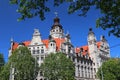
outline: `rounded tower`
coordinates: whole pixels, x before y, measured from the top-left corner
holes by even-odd
[[[55,53],[56,51],[56,42],[52,37],[50,34],[49,38],[49,42],[48,47],[49,49],[49,53]]]
[[[54,23],[51,28],[50,33],[51,37],[54,38],[62,38],[63,36],[64,31],[63,30],[61,23],[60,25],[60,20],[57,16],[55,19],[54,17]]]

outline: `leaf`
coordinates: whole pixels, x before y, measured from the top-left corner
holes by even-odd
[[[43,63],[40,67],[41,71],[43,72],[45,77],[50,80],[53,80],[57,79],[58,80],[59,79],[64,80],[65,79],[70,80],[74,80],[74,73],[75,69],[73,63],[70,59],[65,56],[65,54],[61,53],[52,53],[48,55],[45,59]]]
[[[0,75],[0,80],[2,77],[2,80],[9,80],[10,70],[14,68],[15,70],[14,75],[16,80],[26,80],[26,79],[30,80],[34,80],[36,77],[38,73],[39,69],[37,62],[32,56],[30,52],[27,47],[20,47],[14,51],[10,57],[8,63],[4,66],[2,71]]]

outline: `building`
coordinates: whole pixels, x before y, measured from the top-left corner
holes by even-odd
[[[32,38],[33,39],[29,41],[25,41],[21,43],[15,42],[11,38],[11,46],[9,52],[9,56],[13,55],[12,54],[11,52],[20,46],[27,46],[29,50],[30,50],[32,55],[38,62],[39,66],[43,63],[43,61],[48,54],[52,53],[61,52],[67,55],[67,57],[71,59],[74,62],[75,66],[75,79],[78,80],[93,80],[97,79],[96,74],[97,71],[100,66],[101,66],[102,62],[107,60],[110,56],[109,43],[108,45],[107,41],[103,35],[98,43],[97,41],[94,33],[90,27],[87,38],[88,44],[85,46],[78,47],[74,47],[72,43],[71,44],[70,34],[64,34],[64,30],[61,24],[60,25],[60,20],[57,16],[55,19],[54,17],[54,22],[51,28],[50,33],[48,39],[44,40],[41,39],[41,34],[38,29],[35,29]],[[38,78],[37,76],[36,80],[44,80],[44,77],[39,74],[38,73]]]

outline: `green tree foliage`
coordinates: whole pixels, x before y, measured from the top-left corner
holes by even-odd
[[[1,68],[5,63],[4,59],[3,54],[0,54],[0,71],[1,73]]]
[[[45,12],[49,12],[51,10],[46,6],[46,2],[49,0],[10,0],[10,3],[13,4],[18,4],[19,6],[17,10],[17,13],[18,11],[21,15],[21,17],[17,19],[19,20],[17,21],[24,20],[26,18],[31,18],[35,16],[39,16],[41,20],[44,20],[45,19],[44,14]]]
[[[49,80],[74,80],[74,73],[75,71],[73,62],[62,53],[52,53],[48,55],[45,59],[43,63],[40,68],[44,75],[44,77],[48,79]]]
[[[120,80],[120,59],[111,59],[107,61],[102,64],[102,65],[103,66],[99,68],[97,73],[99,78],[102,80],[102,74],[100,74],[103,73],[103,76],[104,80]],[[101,72],[101,68],[102,68],[102,72]]]
[[[6,63],[1,69],[0,76],[0,80],[9,80],[10,72],[10,63]]]
[[[58,6],[63,3],[68,3],[69,7],[68,8],[68,13],[70,14],[75,12],[77,11],[80,13],[77,15],[82,16],[86,16],[87,13],[91,8],[93,5],[96,9],[100,10],[100,11],[103,15],[99,18],[96,20],[96,27],[100,27],[105,30],[105,29],[109,29],[109,36],[112,32],[112,34],[118,37],[120,37],[120,7],[119,3],[120,5],[120,0],[51,0],[54,1],[54,6]],[[45,15],[45,13],[50,11],[50,6],[45,5],[47,4],[49,0],[11,0],[9,1],[13,4],[18,4],[18,10],[17,10],[21,15],[21,17],[17,20],[24,20],[26,18],[31,18],[35,16],[38,16],[42,19],[40,20],[44,20],[45,18],[44,13]]]
[[[35,59],[35,58],[32,57],[30,52],[27,47],[20,47],[14,51],[13,52],[9,59],[8,63],[2,68],[2,72],[0,74],[0,80],[9,80],[11,74],[10,73],[13,68],[15,69],[14,74],[15,80],[34,80],[36,77],[39,70],[37,62]]]

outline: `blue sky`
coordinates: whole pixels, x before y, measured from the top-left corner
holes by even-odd
[[[92,27],[95,34],[97,38],[97,41],[99,41],[101,35],[105,35],[106,39],[107,39],[110,46],[111,47],[116,45],[120,43],[120,38],[117,38],[111,35],[109,38],[107,29],[106,31],[105,31],[99,28],[98,30],[95,26],[96,22],[95,22],[98,17],[101,16],[101,15],[98,10],[95,10],[94,8],[88,12],[87,17],[81,17],[77,16],[78,12],[74,13],[75,14],[69,15],[67,12],[67,6],[68,5],[64,4],[59,7],[55,8],[52,5],[51,8],[51,12],[47,13],[46,14],[46,19],[43,21],[40,20],[39,17],[35,17],[31,19],[26,19],[25,21],[17,22],[17,18],[20,17],[20,14],[16,12],[17,6],[9,4],[9,0],[1,0],[0,3],[0,39],[0,52],[4,54],[5,59],[7,62],[8,56],[8,51],[10,47],[10,42],[11,36],[16,42],[20,42],[24,41],[33,39],[32,38],[32,35],[35,28],[39,29],[40,32],[42,36],[42,39],[47,39],[49,34],[49,30],[50,30],[53,23],[53,19],[55,18],[54,12],[58,11],[58,15],[61,21],[60,22],[62,25],[64,29],[64,33],[69,32],[71,36],[71,40],[74,46],[82,46],[87,44],[87,37],[89,28]],[[111,48],[110,50],[111,54],[112,57],[116,57],[119,56],[120,58],[120,45],[119,46]],[[53,4],[51,3],[47,4],[49,5],[49,6]]]

